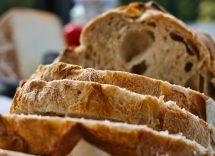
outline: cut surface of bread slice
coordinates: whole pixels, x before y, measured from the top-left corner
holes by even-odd
[[[111,85],[95,83],[95,82],[68,80],[58,80],[47,82],[40,80],[35,80],[27,82],[17,90],[11,109],[11,113],[23,114],[61,115],[65,116],[65,115],[82,117],[86,117],[98,119],[107,119],[115,121],[125,122],[135,124],[145,124],[154,129],[159,130],[167,130],[172,134],[181,133],[189,139],[194,140],[206,147],[210,146],[212,135],[207,123],[192,114],[184,109],[180,109],[175,103],[170,101],[165,103],[163,100],[149,95],[141,95],[119,87]]]
[[[123,123],[117,123],[106,121],[100,121],[85,119],[67,118],[34,116],[30,115],[0,115],[0,132],[8,135],[0,135],[0,146],[1,148],[36,154],[44,155],[63,156],[71,152],[79,140],[83,138],[90,143],[99,148],[113,155],[143,156],[160,155],[176,155],[181,156],[188,155],[211,155],[210,151],[193,141],[188,140],[181,136],[177,135],[171,135],[166,132],[157,132],[145,126],[130,125]]]
[[[126,71],[168,81],[172,83],[192,88],[212,97],[215,98],[215,66],[214,61],[215,43],[210,36],[190,29],[181,21],[167,13],[155,8],[153,4],[135,3],[131,3],[130,5],[113,10],[99,16],[90,22],[85,28],[81,36],[81,45],[76,48],[66,49],[59,58],[58,61],[76,64],[97,69],[108,69]]]
[[[104,84],[109,84],[118,86],[132,91],[140,94],[156,96],[156,97],[163,96],[165,101],[175,101],[178,106],[187,110],[203,119],[212,124],[215,125],[215,120],[214,122],[215,114],[215,109],[213,112],[213,108],[207,111],[208,108],[215,107],[215,103],[213,100],[206,96],[190,89],[171,84],[163,81],[152,79],[148,77],[138,75],[125,72],[105,70],[97,70],[90,68],[84,69],[78,65],[74,65],[63,63],[54,63],[50,65],[42,65],[38,67],[37,71],[33,74],[29,80],[33,80],[34,79],[48,81],[66,79],[86,81],[92,81]]]

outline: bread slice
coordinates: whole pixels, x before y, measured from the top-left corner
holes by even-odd
[[[0,149],[0,156],[33,156],[33,155],[19,152],[12,151]],[[0,129],[0,131],[1,131],[1,130]]]
[[[209,147],[212,140],[211,130],[206,122],[183,109],[180,109],[175,103],[170,101],[165,103],[163,100],[149,95],[141,95],[116,86],[85,81],[63,80],[58,80],[47,82],[40,80],[35,80],[27,82],[17,90],[11,109],[11,113],[24,114],[58,115],[63,116],[67,115],[72,116],[85,117],[99,119],[107,119],[115,121],[125,122],[135,124],[145,124],[152,128],[160,131],[163,130],[167,130],[172,134],[181,133],[189,139],[194,140],[206,147]]]
[[[208,121],[210,123],[215,125],[215,110],[210,108],[215,107],[215,103],[213,100],[206,96],[190,89],[171,84],[167,82],[162,81],[143,76],[132,74],[125,72],[116,71],[100,70],[95,70],[91,68],[84,69],[78,65],[74,65],[62,63],[54,63],[50,65],[43,65],[39,66],[37,70],[30,78],[30,80],[36,79],[39,80],[43,80],[48,81],[66,79],[86,81],[92,81],[104,84],[109,84],[118,86],[140,94],[156,96],[156,97],[163,96],[164,101],[175,101],[178,106],[187,110],[203,119]],[[208,107],[209,107],[210,111],[207,111]]]
[[[190,29],[181,21],[156,7],[153,3],[132,3],[125,7],[121,7],[115,10],[110,11],[99,16],[90,22],[85,28],[81,36],[81,45],[76,48],[66,49],[59,58],[58,61],[81,65],[84,67],[91,67],[97,69],[106,69],[126,71],[168,81],[172,83],[192,88],[212,97],[215,98],[215,66],[214,61],[215,43],[212,38],[208,35],[203,34]]]
[[[124,155],[133,156],[167,155],[189,156],[194,155],[211,155],[210,151],[193,141],[188,140],[179,135],[171,135],[166,132],[158,132],[145,126],[130,125],[123,123],[117,123],[106,121],[100,121],[85,119],[67,118],[34,116],[30,115],[27,116],[23,115],[0,115],[0,134],[5,134],[0,136],[0,146],[1,148],[25,152],[29,153],[42,155],[63,156],[69,153],[75,146],[80,139],[84,139],[95,146],[111,154],[120,156]]]

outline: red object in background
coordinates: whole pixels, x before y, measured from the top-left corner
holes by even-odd
[[[66,40],[67,46],[76,46],[80,45],[80,35],[82,30],[82,26],[76,24],[70,23],[69,23],[65,25],[64,28],[64,35]]]

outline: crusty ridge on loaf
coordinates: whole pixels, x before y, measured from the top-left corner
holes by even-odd
[[[126,71],[168,81],[172,83],[192,88],[212,97],[215,98],[215,66],[214,61],[215,43],[210,36],[190,29],[181,21],[169,14],[159,9],[148,3],[131,3],[130,5],[102,14],[90,22],[85,28],[81,36],[81,45],[76,48],[66,49],[59,58],[58,61],[76,64],[97,69],[108,69]]]
[[[171,135],[165,132],[158,132],[144,126],[129,125],[122,123],[115,123],[107,121],[98,121],[86,119],[65,118],[32,116],[18,115],[0,115],[0,132],[8,135],[0,135],[0,147],[6,149],[14,150],[29,153],[43,155],[63,156],[69,153],[77,143],[82,138],[99,148],[111,154],[121,156],[125,155],[132,156],[166,155],[190,156],[195,155],[211,155],[210,151],[193,141],[188,140],[181,136],[175,135]]]
[[[157,130],[167,130],[171,133],[181,133],[188,138],[196,141],[206,147],[209,147],[212,140],[212,135],[207,123],[195,116],[185,110],[180,109],[175,103],[170,101],[166,103],[161,99],[148,95],[141,95],[116,86],[92,82],[68,80],[57,80],[49,82],[38,80],[29,81],[22,85],[16,92],[11,109],[11,113],[23,114],[38,114],[47,115],[47,114],[76,116],[81,117],[86,117],[98,119],[107,119],[121,122],[125,122],[135,124],[145,124]]]
[[[92,81],[104,84],[108,84],[115,85],[120,87],[125,88],[134,92],[146,95],[150,95],[160,97],[158,96],[163,96],[165,101],[175,101],[178,106],[187,110],[205,120],[206,120],[208,114],[215,117],[215,111],[211,111],[210,114],[206,113],[208,97],[204,95],[190,89],[171,84],[167,82],[162,81],[153,79],[143,76],[132,74],[126,72],[102,70],[97,70],[90,68],[84,69],[78,65],[74,65],[63,63],[54,63],[50,65],[43,65],[39,66],[36,72],[31,76],[30,80],[36,79],[39,80],[43,80],[48,81],[66,79],[86,81]],[[213,102],[213,100],[209,100]]]

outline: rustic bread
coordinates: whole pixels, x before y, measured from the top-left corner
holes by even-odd
[[[160,155],[176,155],[181,156],[188,155],[186,156],[199,155],[211,155],[210,150],[205,148],[193,141],[188,140],[180,135],[171,135],[166,132],[158,132],[145,126],[139,126],[122,123],[117,123],[106,121],[100,121],[85,119],[68,118],[50,117],[44,117],[28,115],[29,116],[21,115],[0,115],[0,147],[6,149],[41,155],[63,156],[69,153],[75,146],[80,139],[84,139],[88,142],[101,149],[113,155],[143,156]]]
[[[130,5],[113,10],[99,16],[90,22],[85,28],[81,36],[81,45],[76,48],[66,49],[59,58],[58,61],[76,64],[97,69],[108,69],[126,71],[168,81],[172,83],[192,88],[212,97],[215,98],[215,66],[214,62],[215,42],[209,36],[190,29],[181,21],[175,18],[171,15],[161,10],[151,3],[131,3]]]
[[[215,110],[209,108],[213,107],[211,106],[215,107],[214,101],[206,96],[190,89],[170,84],[170,83],[158,80],[157,80],[142,76],[118,71],[96,70],[90,68],[84,69],[77,65],[74,65],[62,63],[54,63],[50,65],[43,65],[39,66],[37,70],[30,78],[30,80],[36,79],[41,80],[50,81],[55,80],[66,79],[86,81],[92,81],[107,84],[115,85],[120,87],[125,88],[134,92],[146,95],[150,95],[160,97],[158,96],[163,96],[165,101],[175,101],[178,106],[187,110],[205,120],[215,125]],[[210,109],[210,112],[205,110]]]
[[[149,95],[141,95],[116,86],[85,81],[63,80],[58,80],[47,82],[40,80],[34,80],[24,83],[16,92],[11,108],[11,113],[24,114],[33,114],[69,116],[85,117],[99,119],[107,119],[115,121],[124,122],[135,124],[145,124],[154,129],[159,130],[167,130],[171,133],[181,133],[189,139],[194,140],[206,147],[209,147],[211,143],[214,144],[212,139],[213,133],[211,134],[211,130],[206,122],[183,109],[179,108],[175,103],[170,101],[165,103],[162,98],[159,99]]]
[[[0,156],[34,156],[29,154],[18,152],[12,151],[0,149]],[[1,131],[1,130],[0,129],[0,131]]]

